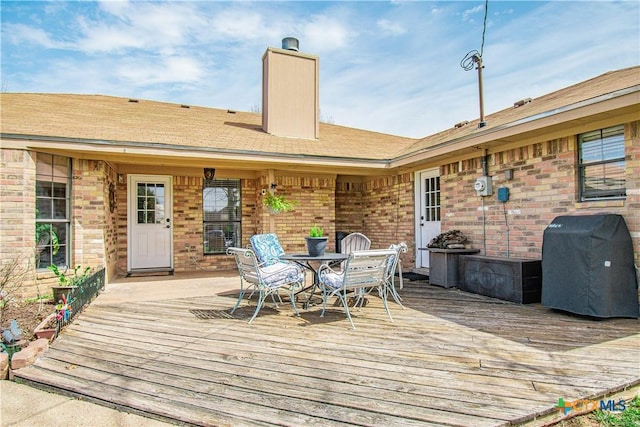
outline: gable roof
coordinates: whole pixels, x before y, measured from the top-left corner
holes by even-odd
[[[140,153],[136,161],[155,155],[183,159],[188,158],[234,162],[242,162],[244,168],[263,168],[297,164],[309,168],[317,167],[335,171],[338,166],[360,173],[369,169],[376,170],[410,166],[447,157],[456,152],[498,142],[507,143],[528,132],[533,135],[557,126],[567,127],[571,122],[612,112],[639,114],[640,96],[640,65],[608,73],[535,99],[517,108],[512,107],[486,116],[487,127],[477,128],[478,120],[420,139],[401,137],[324,123],[320,124],[320,137],[316,140],[280,137],[262,131],[260,114],[99,95],[1,93],[1,127],[2,139],[29,141],[29,148],[44,148],[56,142],[56,148],[88,152],[120,153],[119,161],[124,161],[123,150],[128,146],[130,156]]]

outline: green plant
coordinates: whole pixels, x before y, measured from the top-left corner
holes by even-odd
[[[613,413],[605,411],[595,411],[592,415],[593,419],[603,426],[607,426],[615,427],[613,426],[628,427],[635,427],[640,425],[640,397],[636,396],[631,401],[627,401],[625,410],[619,413]]]
[[[324,230],[323,228],[316,225],[312,226],[314,227],[311,227],[309,235],[311,237],[323,237],[324,235]]]
[[[59,270],[58,266],[51,264],[47,268],[53,272],[58,279],[59,286],[77,286],[81,285],[84,280],[89,276],[90,267],[85,267],[83,271],[81,265],[77,265],[73,271],[73,275],[67,276],[66,273],[66,269],[64,272]]]
[[[287,212],[293,210],[297,202],[288,200],[282,195],[276,195],[270,192],[266,192],[268,193],[264,196],[263,203],[266,206],[274,213]]]

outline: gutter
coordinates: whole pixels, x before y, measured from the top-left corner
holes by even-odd
[[[53,142],[77,144],[85,144],[99,146],[106,146],[125,150],[129,148],[160,149],[196,153],[200,152],[207,153],[217,153],[237,155],[256,156],[266,156],[287,159],[312,160],[337,161],[357,161],[370,164],[382,164],[387,165],[391,163],[392,159],[355,158],[348,157],[296,154],[248,150],[239,150],[220,148],[197,147],[149,142],[115,141],[74,138],[52,136],[32,135],[5,133],[0,133],[0,138],[29,141],[36,141]]]
[[[389,167],[395,163],[425,153],[455,145],[514,128],[521,125],[603,102],[609,100],[640,92],[640,85],[635,85],[562,107],[543,112],[508,123],[490,128],[480,128],[482,130],[433,145],[415,150],[390,159],[357,158],[349,157],[280,153],[249,150],[238,150],[219,148],[195,147],[147,142],[119,141],[96,140],[50,136],[16,134],[10,133],[0,133],[0,138],[19,140],[41,141],[80,144],[86,144],[116,148],[120,147],[125,153],[127,148],[159,149],[172,150],[181,152],[219,154],[247,156],[263,156],[288,160],[308,160],[323,161],[328,163],[339,162],[357,162],[365,164]]]

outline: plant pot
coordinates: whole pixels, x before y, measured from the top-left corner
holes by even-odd
[[[310,256],[323,256],[325,253],[328,237],[305,237],[307,246],[308,252]]]
[[[77,288],[77,286],[55,286],[51,287],[53,295],[54,303],[58,303],[62,298],[63,293],[68,299],[69,294],[72,290]]]
[[[34,334],[38,339],[42,338],[46,338],[50,341],[55,337],[56,329],[54,321],[56,317],[55,311],[45,318],[34,330]],[[53,327],[49,326],[53,325]]]

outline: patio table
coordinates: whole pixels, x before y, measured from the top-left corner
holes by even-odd
[[[313,276],[313,284],[307,287],[297,293],[305,292],[311,289],[311,294],[305,303],[305,309],[308,309],[311,301],[316,289],[320,290],[318,271],[323,264],[335,264],[344,261],[348,258],[348,254],[336,253],[327,253],[317,256],[312,256],[308,254],[290,254],[282,255],[280,259],[294,262],[304,268],[312,272]]]

